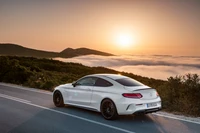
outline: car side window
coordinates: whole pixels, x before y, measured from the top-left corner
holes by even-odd
[[[113,84],[103,79],[99,78],[96,80],[95,86],[102,87],[108,87],[113,85]]]
[[[95,84],[96,80],[96,78],[91,77],[87,77],[82,79],[81,79],[75,83],[77,84],[75,85],[89,86],[93,86]]]

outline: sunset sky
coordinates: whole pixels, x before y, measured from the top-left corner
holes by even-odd
[[[0,0],[0,43],[15,43],[26,47],[50,51],[55,51],[59,52],[68,47],[76,48],[85,47],[120,55],[132,54],[130,55],[141,54],[187,55],[196,56],[200,56],[200,0],[135,0]]]

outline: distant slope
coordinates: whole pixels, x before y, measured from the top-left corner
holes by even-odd
[[[99,51],[86,48],[80,48],[76,49],[68,48],[66,49],[59,53],[59,54],[61,57],[66,56],[68,57],[69,55],[69,57],[72,56],[89,55],[88,54],[100,55],[107,56],[111,56],[112,54],[107,53]]]
[[[90,54],[106,56],[111,56],[112,54],[107,53],[99,51],[86,48],[79,48],[77,49],[67,48],[61,52],[52,52],[39,50],[27,48],[16,44],[11,44],[7,43],[9,44],[0,44],[0,55],[5,55],[18,56],[35,57],[50,58],[59,57],[68,58],[77,56],[86,55],[90,55]]]
[[[13,44],[0,44],[0,55],[5,55],[20,56],[36,57],[55,57],[59,54],[55,52],[50,52],[39,50],[32,49],[23,47],[19,45]]]

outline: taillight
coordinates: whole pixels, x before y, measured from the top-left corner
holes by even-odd
[[[122,94],[124,97],[131,98],[142,98],[142,95],[139,93],[124,93]]]

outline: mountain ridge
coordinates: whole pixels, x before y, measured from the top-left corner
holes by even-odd
[[[51,58],[60,57],[65,58],[69,58],[77,56],[88,55],[94,54],[95,55],[110,56],[114,55],[112,54],[100,51],[87,48],[79,48],[75,49],[71,48],[67,48],[63,50],[60,52],[56,52],[40,50],[29,48],[16,44],[10,43],[0,43],[0,55],[20,56],[31,57]]]

